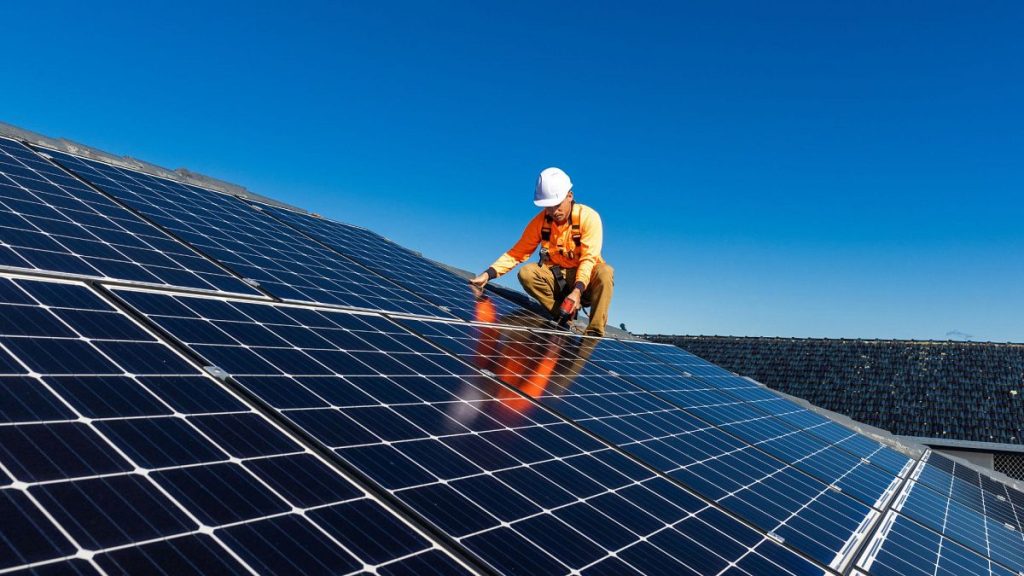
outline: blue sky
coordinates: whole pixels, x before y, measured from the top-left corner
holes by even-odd
[[[1019,2],[820,2],[564,3],[309,3],[87,3],[54,1],[3,3],[5,57],[0,62],[0,120],[171,167],[184,166],[341,220],[363,225],[439,260],[479,272],[512,243],[535,210],[530,200],[537,171],[558,165],[574,178],[578,200],[596,208],[605,220],[606,257],[618,272],[611,318],[635,332],[936,339],[966,334],[976,340],[1024,341],[1024,225],[1024,43],[1020,42],[1024,8]]]

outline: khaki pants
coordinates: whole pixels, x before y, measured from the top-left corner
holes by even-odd
[[[586,329],[587,334],[603,336],[608,316],[608,311],[613,293],[614,279],[613,280],[614,269],[606,263],[597,263],[594,268],[590,281],[582,295],[582,303],[591,305],[590,322]],[[551,312],[553,318],[559,318],[563,294],[555,295],[556,284],[553,272],[549,266],[532,262],[523,266],[518,273],[518,277],[525,291]],[[576,269],[562,269],[568,288],[575,284]]]

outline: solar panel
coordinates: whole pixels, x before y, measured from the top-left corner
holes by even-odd
[[[184,245],[42,158],[19,142],[0,137],[0,266],[161,285],[244,294],[259,294],[249,286]]]
[[[972,550],[1016,572],[1024,571],[1024,539],[1020,531],[986,516],[981,513],[915,481],[909,482],[897,499],[893,509]]]
[[[607,352],[600,362],[614,365],[624,355],[620,349],[639,350],[667,365],[674,371],[648,369],[643,357],[623,364],[622,370],[641,386],[684,408],[692,408],[704,417],[789,462],[799,462],[798,466],[823,480],[860,492],[862,501],[885,505],[876,499],[895,486],[893,476],[906,476],[914,462],[909,457],[807,410],[769,390],[694,357],[687,358],[664,348],[675,348],[641,342],[627,342],[602,347]],[[756,419],[758,426],[732,423],[744,418]],[[835,472],[827,468],[837,468],[843,479],[839,480]],[[853,482],[861,482],[872,486],[855,487]],[[770,415],[768,419],[760,418],[759,414]]]
[[[934,452],[930,452],[921,460],[927,464],[920,469],[916,481],[999,522],[1003,523],[1023,532],[1024,510],[1020,507],[1024,502],[1024,493],[980,474],[976,471]]]
[[[85,285],[67,281],[47,281],[0,275],[0,518],[0,571],[29,570],[35,573],[252,573],[355,573],[374,568],[380,573],[415,572],[423,565],[434,566],[434,573],[460,574],[469,572],[437,543],[261,414]]]
[[[402,320],[401,323],[542,403],[738,515],[825,566],[842,570],[851,559],[853,551],[877,514],[867,506],[775,458],[721,428],[655,396],[625,379],[631,376],[602,368],[600,358],[608,358],[606,347],[615,347],[620,354],[633,354],[636,366],[653,366],[643,356],[613,341],[584,338],[559,332],[538,333],[520,329],[444,324],[430,321]]]
[[[289,227],[255,209],[236,197],[52,150],[43,150],[59,163],[246,279],[252,280],[269,293],[282,299],[445,317],[452,317],[426,301],[298,233]]]
[[[959,576],[967,574],[1001,576],[1017,576],[1016,572],[1007,569],[935,532],[928,529],[894,512],[889,512],[858,565],[862,569],[873,576]]]
[[[591,574],[728,574],[821,573],[821,568],[577,428],[379,315],[171,294],[120,288],[113,291],[128,304],[221,371],[281,417],[412,510],[498,572],[514,574],[568,573]],[[463,326],[439,322],[438,329],[455,332]]]
[[[466,280],[418,255],[368,230],[276,207],[264,205],[269,214],[321,241],[363,265],[387,277],[420,296],[446,309],[461,319],[516,324],[532,320],[535,324],[539,317],[519,305],[491,292],[482,303],[478,293],[471,288]]]
[[[828,419],[803,408],[771,391],[752,382],[727,371],[675,346],[633,341],[624,344],[639,350],[697,380],[724,390],[727,394],[751,401],[750,406],[775,416],[794,427],[805,430],[810,434],[821,438],[895,475],[905,476],[913,463],[907,456],[861,434],[856,434]]]

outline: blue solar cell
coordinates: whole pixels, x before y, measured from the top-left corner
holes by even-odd
[[[290,515],[223,528],[221,537],[231,548],[238,551],[244,561],[259,573],[274,574],[339,574],[356,573],[362,569],[362,563],[352,554],[335,544],[333,540],[304,518]]]
[[[229,524],[287,512],[292,507],[265,487],[253,476],[240,467],[229,464],[219,464],[158,471],[153,474],[155,481],[164,488],[177,500],[196,512],[198,519],[208,525]]]
[[[139,574],[156,574],[170,576],[217,574],[249,574],[245,567],[232,558],[212,537],[200,534],[184,536],[115,550],[96,556],[94,561],[108,573]]]
[[[98,550],[130,543],[187,533],[198,529],[198,525],[161,493],[152,483],[138,475],[120,475],[61,483],[51,483],[34,486],[28,490],[71,536],[86,549]]]
[[[62,165],[245,278],[257,281],[262,288],[283,299],[437,316],[450,316],[421,298],[317,243],[235,197],[186,184],[54,151],[46,151]]]
[[[0,459],[15,478],[27,482],[37,482],[59,479],[66,479],[130,471],[133,467],[125,460],[89,426],[74,422],[59,422],[0,427]]]
[[[48,421],[57,420],[68,420],[74,417],[71,411],[61,403],[58,397],[45,388],[38,385],[38,381],[32,378],[24,377],[11,377],[5,376],[0,378],[0,422],[7,423]]]
[[[0,264],[16,267],[147,283],[244,294],[256,293],[242,282],[100,193],[91,189],[19,143],[0,137],[0,239],[4,244]]]
[[[53,525],[24,493],[14,490],[0,490],[0,515],[8,529],[0,529],[4,544],[0,549],[0,570],[74,554],[75,546]]]

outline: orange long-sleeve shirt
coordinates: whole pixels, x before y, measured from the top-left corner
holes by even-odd
[[[562,223],[551,221],[548,245],[549,257],[552,263],[563,268],[576,268],[576,281],[582,283],[585,288],[590,282],[594,266],[602,261],[601,254],[603,238],[603,226],[599,215],[593,208],[580,204],[575,204],[574,211],[579,209],[580,245],[576,246],[572,239],[572,228],[573,214]],[[528,223],[521,237],[514,246],[496,260],[490,267],[499,277],[530,258],[542,241],[545,214],[543,210]],[[575,257],[569,258],[570,252]]]

